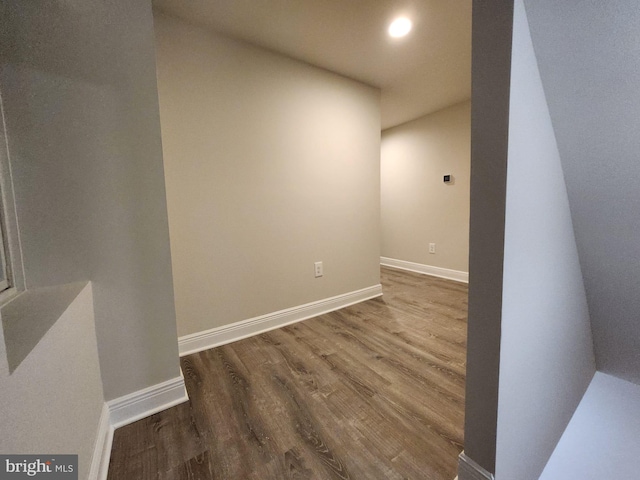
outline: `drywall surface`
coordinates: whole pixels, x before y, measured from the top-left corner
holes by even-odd
[[[200,29],[170,17],[155,15],[159,93],[178,328],[181,336],[379,284],[379,225],[380,125],[378,90],[328,72]],[[323,260],[324,277],[314,279],[314,264]]]
[[[10,372],[14,371],[20,363],[32,350],[37,345],[44,335],[85,287],[88,282],[76,282],[74,283],[22,291],[3,304],[0,310],[7,360]]]
[[[4,341],[0,328],[0,403],[2,410],[0,417],[0,451],[4,454],[79,454],[79,478],[84,479],[88,477],[100,416],[104,402],[94,325],[93,302],[90,283],[82,291],[29,355],[10,376],[4,353]]]
[[[471,102],[464,102],[394,128],[383,131],[381,150],[381,256],[465,272],[468,268],[470,170]],[[430,254],[428,250],[429,243],[436,243],[436,254]],[[452,175],[452,183],[444,183],[443,175]]]
[[[515,0],[512,53],[503,289],[496,470],[496,480],[534,480],[538,478],[595,373],[595,365],[588,309],[561,163],[538,69],[522,0]]]
[[[640,386],[603,373],[597,372],[545,468],[539,480],[562,480],[570,478],[588,480],[637,478],[640,467],[640,434]]]
[[[469,251],[469,300],[465,415],[465,454],[487,471],[494,472],[495,464],[500,343],[500,323],[502,304],[502,291],[505,199],[509,110],[509,89],[513,4],[512,0],[493,1],[473,0],[473,15],[471,149],[470,238]]]
[[[152,12],[150,3],[144,0],[107,2],[74,0],[70,1],[4,1],[0,7],[2,22],[0,49],[0,84],[7,128],[7,136],[27,288],[35,288],[86,280],[92,280],[98,345],[106,399],[111,399],[178,376],[178,355],[156,81]]]
[[[640,223],[638,215],[640,211],[640,163],[637,156],[640,151],[640,88],[640,57],[638,49],[640,42],[640,11],[636,0],[622,0],[611,2],[562,2],[538,0],[526,2],[535,49],[563,164],[591,317],[598,370],[640,384],[640,261]]]

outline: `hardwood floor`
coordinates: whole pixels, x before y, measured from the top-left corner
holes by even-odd
[[[165,480],[192,479],[413,479],[454,480],[457,457],[463,446],[464,390],[466,341],[467,288],[464,284],[382,267],[382,280],[384,296],[251,338],[188,356],[181,360],[190,401],[117,430],[115,434],[108,479],[112,480],[157,479]]]

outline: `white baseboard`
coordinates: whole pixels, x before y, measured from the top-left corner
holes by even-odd
[[[275,329],[371,299],[382,295],[382,288],[380,284],[374,286],[314,302],[237,322],[227,325],[196,333],[183,336],[178,338],[180,356],[188,355],[263,333]]]
[[[115,429],[124,426],[161,411],[189,400],[186,390],[182,372],[179,376],[159,384],[132,393],[107,402],[109,410],[111,427]]]
[[[182,369],[179,376],[161,383],[132,393],[107,402],[104,404],[100,418],[88,480],[106,480],[108,472],[114,433],[115,429],[129,424],[189,400],[186,391]]]
[[[466,455],[464,451],[460,453],[458,463],[458,476],[459,480],[494,480],[494,475],[486,470]]]
[[[110,423],[109,406],[104,402],[99,422],[89,474],[89,480],[105,480],[107,476],[114,430]]]
[[[381,257],[380,261],[381,265],[395,268],[414,272],[438,277],[461,282],[468,283],[468,272],[454,270],[437,267],[401,260],[385,257]]]

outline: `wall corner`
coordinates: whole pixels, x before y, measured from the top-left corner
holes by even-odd
[[[460,453],[458,460],[458,480],[494,480],[494,475],[486,470],[473,460],[466,455],[464,451]]]

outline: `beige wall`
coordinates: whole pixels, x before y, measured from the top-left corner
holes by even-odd
[[[379,174],[380,138],[379,91],[329,72],[213,34],[165,16],[155,16],[158,81],[176,304],[179,335],[189,334],[379,284]],[[314,279],[313,262],[324,261],[324,278]]]
[[[0,328],[0,403],[1,407],[0,424],[0,451],[4,454],[57,454],[66,453],[79,455],[79,479],[87,478],[94,448],[99,419],[104,402],[96,339],[91,285],[87,285],[29,355],[10,376],[4,350],[4,339]]]
[[[469,206],[470,190],[470,102],[466,101],[383,132],[381,154],[381,254],[385,257],[464,272],[468,271]],[[454,178],[454,184],[442,183],[445,174],[451,174]],[[428,243],[436,243],[436,254],[428,254]]]

